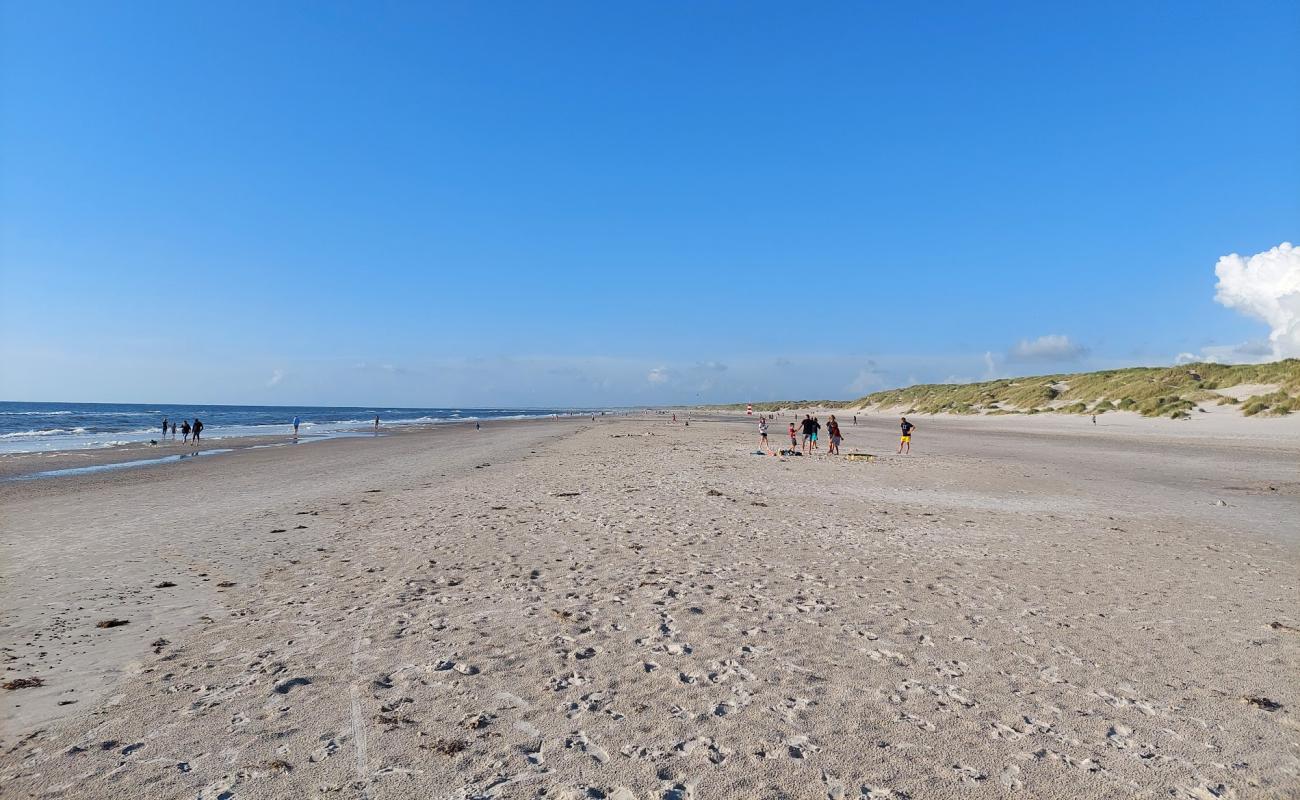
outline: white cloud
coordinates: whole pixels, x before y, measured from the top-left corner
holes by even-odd
[[[983,380],[988,381],[996,379],[998,371],[994,355],[991,351],[985,351],[983,358],[985,369]]]
[[[1023,339],[1010,350],[1009,357],[1018,360],[1049,360],[1062,361],[1075,360],[1086,354],[1087,349],[1071,340],[1068,336],[1059,334],[1048,334],[1032,340]]]
[[[1246,258],[1234,253],[1220,258],[1215,267],[1217,280],[1215,300],[1225,306],[1265,322],[1270,328],[1267,348],[1261,348],[1257,342],[1218,348],[1205,348],[1205,353],[1227,359],[1250,361],[1300,357],[1300,251],[1287,241],[1269,250]]]
[[[666,383],[671,379],[671,372],[667,369],[663,367],[657,367],[650,370],[646,377],[650,383],[658,385]]]
[[[269,387],[273,387],[279,384],[284,377],[284,371],[280,369],[275,369],[266,384]]]
[[[885,380],[876,368],[876,362],[870,361],[866,367],[858,371],[853,381],[846,387],[846,391],[858,395],[865,395],[873,390],[885,387]]]

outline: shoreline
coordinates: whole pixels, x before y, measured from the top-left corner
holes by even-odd
[[[332,441],[414,435],[427,431],[462,426],[472,428],[476,421],[492,426],[543,421],[556,421],[555,416],[493,418],[489,420],[461,419],[422,423],[381,425],[379,432],[361,427],[322,434],[302,434],[296,437],[291,434],[241,436],[237,435],[207,438],[197,447],[190,443],[168,439],[153,445],[146,442],[133,442],[113,446],[0,454],[0,481],[44,479],[63,475],[46,476],[40,473],[121,466],[125,468],[148,467],[158,460],[214,452],[237,453],[252,449],[314,445]],[[562,416],[557,419],[583,419],[587,417]]]

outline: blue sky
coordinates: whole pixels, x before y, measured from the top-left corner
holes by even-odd
[[[1261,357],[1272,323],[1215,302],[1215,263],[1230,252],[1248,256],[1300,238],[1300,4],[1278,3],[827,3],[812,8],[779,3],[3,3],[0,78],[0,398],[22,400],[356,404],[633,404],[853,395],[900,383],[1174,361],[1180,354]]]

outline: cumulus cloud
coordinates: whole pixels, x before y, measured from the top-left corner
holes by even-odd
[[[873,360],[869,360],[864,368],[860,369],[854,379],[845,389],[849,392],[861,395],[866,394],[875,389],[884,388],[885,381],[883,377],[877,370],[877,363]]]
[[[284,371],[280,369],[275,369],[267,382],[267,387],[273,387],[279,384],[284,377]]]
[[[1013,359],[1023,361],[1064,361],[1075,360],[1086,354],[1087,349],[1081,345],[1072,341],[1068,336],[1059,334],[1048,334],[1032,340],[1023,339],[1012,348],[1008,356]]]
[[[667,368],[661,367],[657,367],[650,370],[646,377],[648,382],[652,384],[659,385],[667,383],[671,378],[671,372]]]
[[[1214,268],[1217,280],[1215,300],[1225,306],[1262,321],[1270,327],[1267,350],[1254,343],[1220,348],[1206,348],[1207,355],[1248,360],[1280,359],[1300,356],[1300,251],[1287,241],[1269,250],[1245,258],[1235,253],[1221,257]],[[1224,350],[1219,354],[1209,352],[1215,349]]]
[[[984,373],[983,380],[988,381],[996,379],[998,370],[994,355],[991,351],[986,351],[983,356],[983,361],[985,369]]]

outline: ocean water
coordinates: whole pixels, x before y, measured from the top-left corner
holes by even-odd
[[[36,403],[0,402],[0,454],[96,448],[161,439],[163,417],[178,423],[177,441],[181,440],[180,421],[199,419],[204,423],[203,440],[245,436],[292,434],[291,421],[296,414],[301,420],[300,437],[324,437],[372,427],[376,414],[381,418],[381,426],[402,426],[541,417],[576,413],[572,410],[554,409],[338,407],[298,407],[207,405]]]

